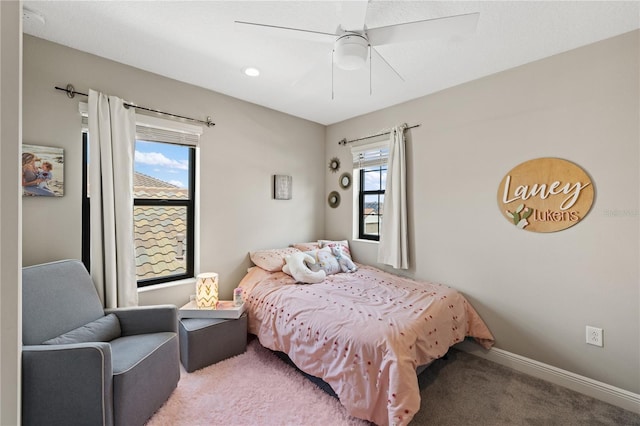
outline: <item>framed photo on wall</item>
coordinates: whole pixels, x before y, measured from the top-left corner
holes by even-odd
[[[60,148],[36,145],[22,144],[22,150],[21,161],[23,196],[37,196],[60,197],[64,196],[64,150]]]
[[[292,176],[286,175],[274,175],[274,198],[277,200],[288,200],[292,199]]]

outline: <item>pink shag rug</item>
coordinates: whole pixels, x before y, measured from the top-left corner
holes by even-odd
[[[227,426],[282,425],[300,426],[325,425],[364,426],[370,423],[349,416],[338,400],[327,394],[268,350],[263,348],[255,338],[247,346],[247,351],[242,354],[188,374],[183,368],[178,386],[169,399],[148,422],[146,426],[198,426],[223,425]]]

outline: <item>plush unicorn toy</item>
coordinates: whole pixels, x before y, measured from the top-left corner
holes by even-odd
[[[341,245],[337,245],[332,247],[332,252],[335,257],[338,261],[342,272],[355,272],[357,269],[357,267],[350,258],[349,256],[343,253]]]

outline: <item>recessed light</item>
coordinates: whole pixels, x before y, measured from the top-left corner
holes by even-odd
[[[245,67],[243,71],[245,75],[252,77],[256,77],[260,75],[260,71],[257,68],[253,67]]]

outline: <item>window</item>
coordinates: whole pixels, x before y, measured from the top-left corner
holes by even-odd
[[[359,212],[359,238],[364,239],[379,240],[379,234],[383,213],[383,208],[387,166],[362,167],[360,171]]]
[[[145,126],[138,124],[136,130],[133,188],[134,202],[134,238],[136,261],[136,274],[138,287],[168,282],[193,277],[195,252],[194,236],[195,232],[195,206],[196,146],[198,135],[191,135]],[[83,261],[90,271],[90,229],[89,220],[90,198],[90,184],[88,180],[89,155],[88,148],[88,134],[84,132],[83,137],[83,230],[83,242],[82,247]]]
[[[354,164],[354,169],[359,170],[358,207],[358,238],[379,241],[381,225],[383,218],[384,197],[386,184],[388,151],[387,141],[358,146],[352,148]]]
[[[195,148],[186,146],[140,140],[136,140],[134,168],[134,226],[136,261],[136,273],[139,287],[193,276],[194,204],[195,164]]]

